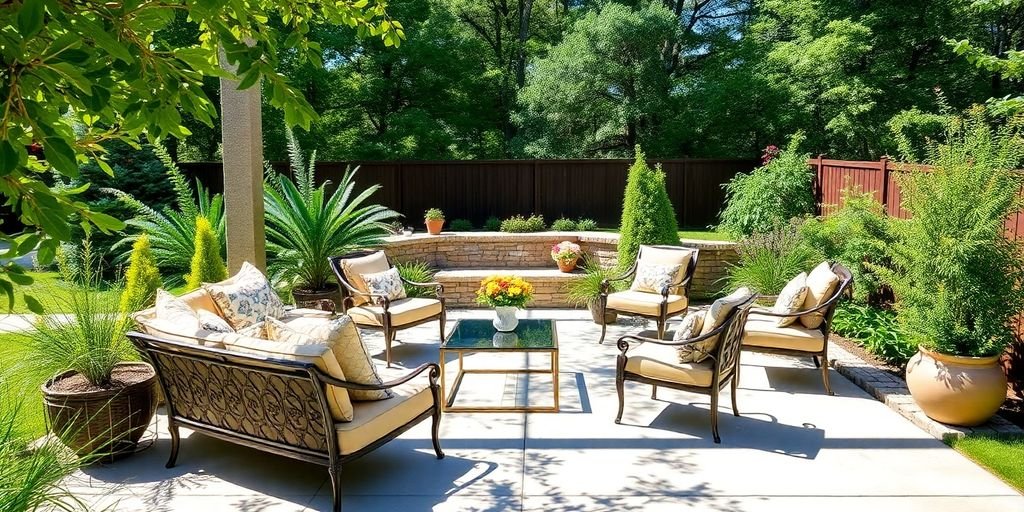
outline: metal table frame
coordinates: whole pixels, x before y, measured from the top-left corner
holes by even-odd
[[[440,384],[442,400],[442,411],[448,412],[559,412],[559,374],[557,329],[556,322],[552,318],[551,322],[552,338],[552,346],[540,348],[525,347],[495,348],[464,347],[447,348],[446,344],[458,327],[452,330],[440,347]],[[457,406],[453,405],[465,374],[509,374],[550,374],[552,378],[554,402],[552,406],[484,406],[480,405],[466,406]],[[465,369],[463,355],[476,352],[517,353],[550,353],[550,368],[484,369]],[[458,358],[458,370],[449,396],[447,389],[447,379],[445,367],[447,353],[456,353]]]

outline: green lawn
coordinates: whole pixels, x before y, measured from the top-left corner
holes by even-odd
[[[14,307],[11,313],[26,314],[30,312],[22,298],[22,294],[28,294],[40,301],[48,313],[67,313],[67,300],[71,287],[59,277],[57,272],[33,272],[26,272],[35,280],[32,285],[16,288],[16,298]],[[110,295],[117,296],[121,291],[117,289],[104,287],[99,293],[103,295],[102,303],[106,303]],[[181,295],[184,291],[184,286],[167,290],[176,295]],[[0,313],[6,313],[6,302],[0,302]]]
[[[961,453],[998,476],[1019,491],[1024,492],[1024,437],[969,436],[964,438],[954,440],[948,443]]]
[[[21,422],[22,431],[33,436],[41,436],[45,434],[45,421],[40,386],[44,378],[27,375],[19,366],[25,357],[25,339],[22,335],[10,333],[0,333],[0,367],[3,371],[5,380],[4,386],[0,388],[0,401],[4,402],[5,407],[9,404],[21,403],[21,408],[18,416]]]

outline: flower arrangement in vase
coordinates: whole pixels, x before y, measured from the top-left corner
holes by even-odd
[[[561,272],[571,272],[576,266],[576,264],[582,253],[581,248],[578,244],[568,241],[564,241],[552,246],[551,257],[558,265]]]
[[[494,328],[500,332],[512,332],[518,324],[518,320],[515,315],[517,309],[524,308],[531,299],[534,290],[533,285],[522,278],[517,276],[495,275],[482,280],[480,287],[477,291],[477,302],[482,305],[495,308],[496,316],[493,322]]]

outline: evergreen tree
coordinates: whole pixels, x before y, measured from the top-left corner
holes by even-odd
[[[620,229],[620,238],[618,248],[618,260],[620,268],[625,269],[632,265],[636,258],[640,245],[679,245],[678,227],[675,213],[665,186],[665,175],[659,166],[653,169],[646,162],[644,154],[639,145],[635,147],[636,159],[629,171],[625,193]]]
[[[130,257],[130,262],[126,274],[125,288],[122,294],[120,304],[120,311],[127,313],[149,304],[154,300],[157,289],[162,286],[162,281],[152,253],[149,237],[143,233],[135,241]]]
[[[204,217],[196,217],[195,251],[191,263],[191,270],[186,279],[186,286],[189,291],[199,288],[203,282],[218,282],[227,278],[227,271],[225,263],[221,256],[220,245],[217,237],[208,219]]]

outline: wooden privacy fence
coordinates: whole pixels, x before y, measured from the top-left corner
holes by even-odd
[[[500,160],[432,161],[322,162],[317,163],[317,179],[337,183],[348,166],[360,165],[356,186],[382,185],[372,200],[404,214],[407,224],[420,228],[424,211],[432,207],[441,208],[449,221],[459,218],[468,219],[479,227],[491,215],[502,219],[518,214],[541,213],[548,223],[562,216],[573,218],[592,218],[603,226],[618,226],[628,169],[633,160],[621,159],[594,160]],[[650,162],[661,164],[666,174],[666,183],[680,226],[702,228],[715,223],[724,201],[723,185],[739,172],[748,172],[760,164],[757,159],[673,159]],[[199,179],[214,192],[223,190],[222,167],[219,162],[179,164],[183,171]],[[279,171],[286,172],[289,164],[280,162],[272,164]]]
[[[819,214],[826,215],[836,211],[841,205],[842,191],[858,189],[872,194],[883,206],[888,215],[899,218],[909,218],[909,213],[903,207],[899,182],[901,176],[916,170],[928,172],[932,168],[924,165],[916,165],[893,162],[884,157],[877,161],[856,161],[834,160],[820,157],[808,160],[808,164],[814,169],[815,175],[814,191],[816,202],[819,206]],[[1024,231],[1024,210],[1011,215],[1006,222],[1006,233],[1008,238],[1017,239]]]

